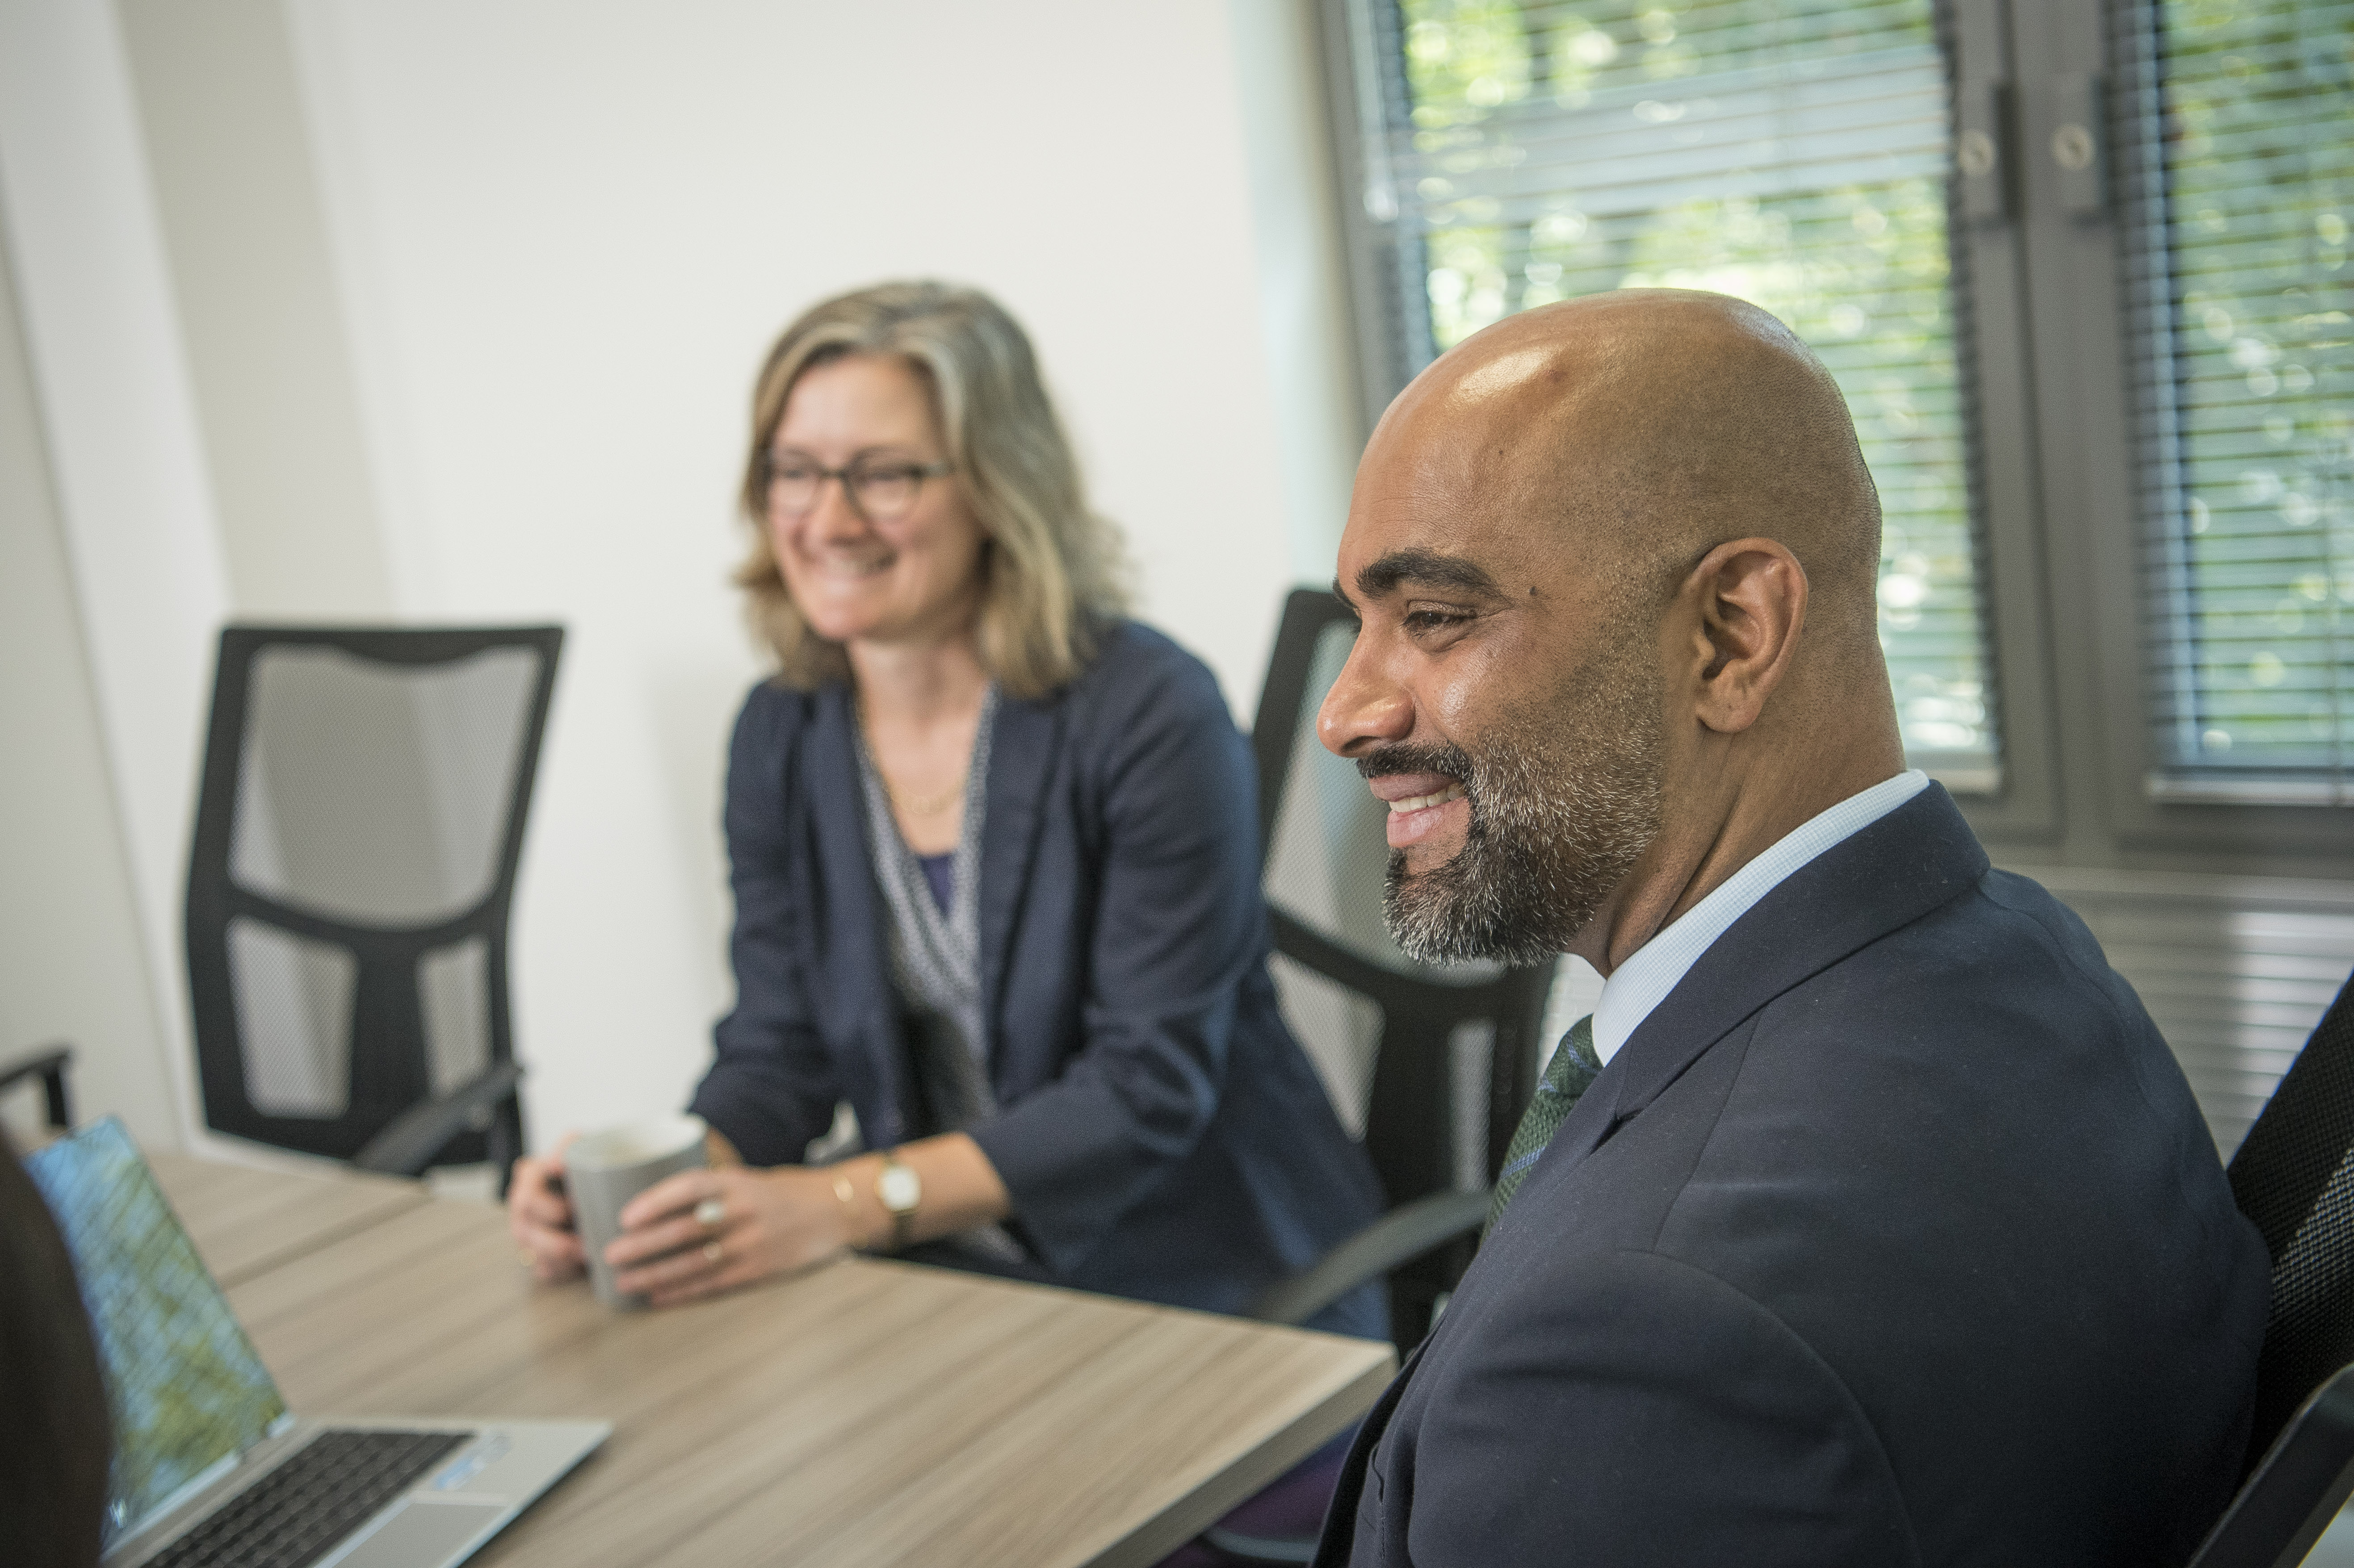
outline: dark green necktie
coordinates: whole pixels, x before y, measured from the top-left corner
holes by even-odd
[[[1543,1077],[1511,1139],[1495,1186],[1483,1236],[1492,1228],[1579,1098],[1602,1070],[1593,1044],[1592,1017],[1581,1018],[1567,1033],[1552,1055]]]

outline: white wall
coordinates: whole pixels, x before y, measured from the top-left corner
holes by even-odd
[[[180,1139],[152,978],[143,962],[139,924],[88,666],[8,268],[0,253],[0,725],[6,740],[0,783],[0,1061],[60,1040],[77,1051],[69,1081],[79,1115],[109,1108],[122,1114],[142,1141],[171,1147]],[[38,1093],[27,1087],[0,1105],[0,1117],[21,1140],[40,1125]]]
[[[60,545],[72,602],[51,602],[52,628],[78,620],[87,661],[89,709],[69,723],[100,738],[105,777],[95,780],[27,761],[65,732],[27,700],[0,710],[0,756],[19,771],[1,827],[7,866],[25,878],[0,888],[16,917],[120,944],[117,876],[127,867],[137,950],[40,970],[42,1027],[69,1033],[87,1057],[80,1075],[93,1084],[153,1082],[160,1067],[185,1127],[193,1075],[178,950],[180,876],[210,663],[209,641],[229,605],[201,446],[121,44],[110,9],[80,0],[0,0],[0,235],[8,246],[47,473],[23,476],[49,500],[12,509],[12,556],[29,564],[16,591],[57,596],[63,584],[35,564]],[[102,993],[90,969],[146,975],[154,1034],[142,1041],[118,1033],[122,997]],[[142,1117],[141,1097],[126,1088],[122,1098],[91,1097],[81,1108]],[[99,840],[79,843],[58,829],[58,814],[78,804]],[[73,673],[60,669],[46,694],[72,692]]]
[[[118,139],[130,99],[159,201],[135,218],[164,236],[171,283],[142,307],[174,323],[207,455],[217,589],[198,580],[175,616],[237,609],[345,614],[382,596],[404,620],[560,619],[571,628],[516,908],[516,1016],[538,1135],[680,1100],[707,1058],[707,1023],[727,1003],[717,784],[727,719],[758,667],[723,578],[741,543],[727,503],[750,376],[766,344],[796,310],[822,293],[887,276],[944,275],[992,290],[1031,327],[1103,507],[1129,531],[1145,613],[1205,657],[1247,717],[1282,589],[1328,560],[1353,456],[1306,5],[1288,0],[1023,0],[847,5],[750,0],[117,0],[113,77],[57,108]],[[72,156],[0,112],[0,195],[25,253],[70,254],[100,245],[40,200]],[[0,0],[20,33],[78,31],[85,64],[107,43],[71,0]],[[70,287],[27,278],[37,381],[53,405],[66,373],[37,351],[44,320],[74,306]],[[181,843],[131,834],[133,874],[144,888],[176,886]],[[154,796],[193,800],[193,733],[173,727]],[[118,585],[84,573],[101,677]],[[49,407],[53,448],[101,435],[91,408]],[[91,538],[113,516],[60,485],[68,535]],[[315,493],[329,548],[304,546],[302,503]],[[278,281],[258,290],[241,247]]]

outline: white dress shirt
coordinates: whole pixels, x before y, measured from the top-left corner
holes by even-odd
[[[1815,858],[1912,799],[1931,782],[1925,773],[1912,768],[1857,794],[1809,819],[1741,868],[1699,903],[1632,953],[1606,980],[1593,1015],[1593,1046],[1599,1060],[1606,1064],[1647,1017],[1667,997],[1703,953],[1734,923],[1782,882]]]

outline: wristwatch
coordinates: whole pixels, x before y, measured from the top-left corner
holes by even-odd
[[[902,1250],[912,1241],[915,1215],[922,1197],[922,1183],[917,1172],[899,1160],[896,1149],[885,1153],[875,1181],[875,1196],[893,1220],[892,1249]]]

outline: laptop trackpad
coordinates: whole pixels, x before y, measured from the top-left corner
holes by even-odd
[[[413,1498],[396,1505],[395,1511],[337,1563],[334,1568],[439,1568],[507,1510],[504,1503],[423,1501]]]

